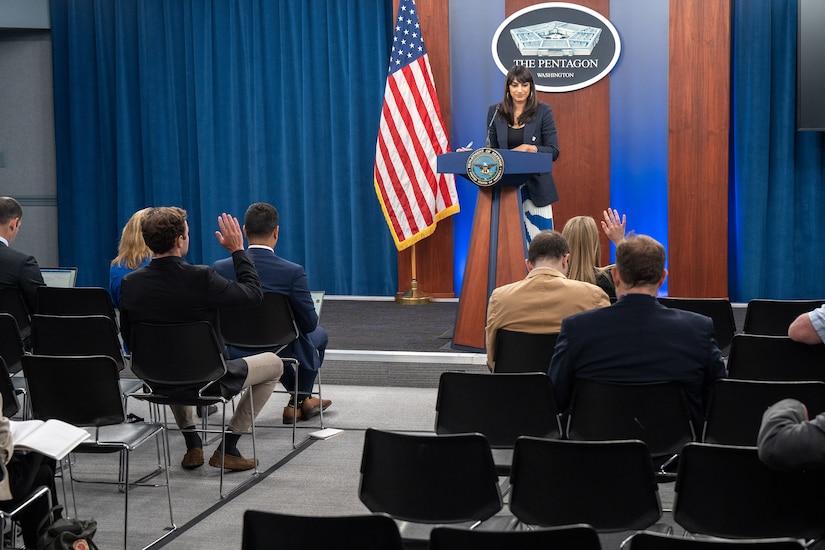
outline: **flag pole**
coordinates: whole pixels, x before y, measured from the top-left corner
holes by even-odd
[[[405,305],[420,305],[432,302],[432,298],[419,292],[418,287],[416,268],[416,246],[414,243],[411,248],[411,278],[410,289],[402,294],[397,294],[395,298],[396,303],[399,303]]]

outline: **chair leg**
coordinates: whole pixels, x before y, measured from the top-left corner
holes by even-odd
[[[121,457],[120,460],[122,464],[124,481],[124,531],[123,535],[124,547],[123,545],[124,550],[128,549],[128,522],[129,500],[129,453],[128,449],[124,448],[120,452]]]
[[[321,429],[325,428],[323,416],[324,412],[321,381],[321,376],[320,369],[318,369],[316,375],[315,382],[318,387],[318,394],[320,405],[320,411],[319,416]]]
[[[74,478],[72,470],[71,461],[72,454],[71,453],[63,459],[64,462],[61,468],[61,483],[64,501],[64,502],[68,502],[66,494],[65,482],[66,478],[66,470],[68,470],[70,489],[72,500],[72,504],[74,512],[74,517],[78,517],[74,485]]]
[[[299,371],[297,361],[294,365],[295,374],[295,378],[293,395],[293,403],[295,410],[294,410],[292,426],[292,446],[294,450],[296,447],[297,417],[299,404],[298,399],[299,375]]]
[[[254,408],[254,402],[251,387],[247,389],[250,393],[249,398],[249,404],[251,411],[251,431],[253,455],[253,459],[255,466],[253,470],[253,476],[259,474],[258,467],[256,439],[255,419]]]

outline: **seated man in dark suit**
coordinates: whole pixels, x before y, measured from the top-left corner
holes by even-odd
[[[569,407],[576,378],[622,383],[636,383],[666,381],[677,381],[684,386],[695,428],[702,429],[704,398],[713,380],[727,376],[715,338],[712,320],[703,315],[662,306],[657,299],[657,291],[666,278],[664,246],[648,236],[637,235],[628,237],[617,246],[615,268],[612,273],[619,300],[610,307],[580,313],[564,319],[548,373],[554,385],[556,400],[561,411]]]
[[[189,248],[189,229],[185,210],[175,207],[154,208],[145,215],[141,223],[143,239],[156,256],[148,265],[123,277],[121,291],[121,332],[127,344],[132,348],[131,323],[186,323],[205,320],[211,324],[219,340],[223,344],[218,319],[219,307],[253,305],[260,302],[263,296],[255,266],[243,247],[243,237],[238,220],[224,213],[218,219],[220,230],[216,234],[219,243],[231,253],[237,282],[227,280],[209,267],[189,264],[183,259]],[[255,467],[254,459],[244,458],[236,447],[240,436],[249,430],[252,421],[267,402],[283,370],[283,361],[276,355],[267,351],[242,359],[226,360],[227,372],[219,381],[223,395],[227,397],[235,395],[245,388],[250,388],[242,396],[229,423],[224,445],[218,446],[209,461],[210,466],[220,467],[223,453],[225,468],[232,470],[247,470]],[[180,465],[187,470],[197,468],[204,462],[201,438],[196,431],[183,431],[187,451]],[[195,429],[195,406],[171,406],[177,425],[183,429]],[[250,410],[250,391],[255,410]]]
[[[291,424],[295,415],[299,421],[312,418],[331,405],[331,401],[312,397],[311,393],[318,370],[322,364],[328,340],[327,332],[319,325],[305,270],[302,266],[277,256],[274,251],[279,235],[279,216],[275,207],[266,203],[256,203],[249,206],[245,214],[243,230],[249,242],[248,253],[252,258],[259,276],[263,290],[288,296],[300,334],[299,338],[281,351],[282,356],[299,360],[298,384],[298,404],[293,403],[292,397],[283,412],[283,423]],[[218,273],[231,280],[235,277],[231,258],[215,261],[214,268]],[[288,391],[295,391],[295,371],[286,367],[280,381]],[[255,351],[229,347],[230,356],[237,357],[248,355]]]
[[[0,287],[12,287],[19,288],[30,313],[35,313],[37,287],[45,286],[37,261],[33,256],[25,254],[10,247],[19,231],[22,220],[22,209],[18,201],[11,197],[3,196],[0,200]]]

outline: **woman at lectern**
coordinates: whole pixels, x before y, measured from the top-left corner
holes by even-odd
[[[554,162],[558,157],[559,151],[556,127],[550,105],[538,101],[533,77],[529,70],[522,66],[514,66],[507,72],[504,89],[504,97],[500,103],[490,106],[487,115],[488,147],[535,153],[551,153]],[[558,194],[551,172],[532,175],[521,188],[523,217],[529,240],[542,229],[553,229],[552,203],[558,201]]]

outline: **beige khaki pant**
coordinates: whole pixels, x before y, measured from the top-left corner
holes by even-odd
[[[246,362],[248,370],[247,376],[244,382],[240,400],[237,404],[233,415],[228,426],[230,432],[240,434],[248,432],[251,426],[252,419],[257,417],[271,395],[283,372],[283,362],[275,353],[267,352],[242,358]],[[170,405],[171,409],[178,427],[184,428],[196,425],[196,414],[194,406]],[[250,394],[254,409],[250,405]]]

